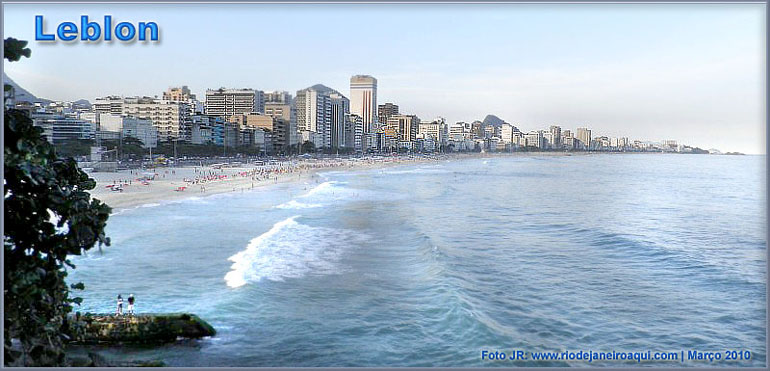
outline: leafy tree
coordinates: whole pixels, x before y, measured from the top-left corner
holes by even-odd
[[[76,139],[71,139],[56,143],[56,154],[60,157],[69,157],[86,156],[90,155],[91,148],[94,144],[94,141],[90,139],[86,140]]]
[[[316,150],[314,143],[310,141],[306,141],[302,144],[301,148],[303,153],[310,153],[315,152],[315,148]]]
[[[53,147],[41,135],[41,129],[34,126],[31,119],[22,110],[4,109],[4,216],[5,224],[4,247],[4,360],[5,366],[65,366],[63,327],[73,304],[79,304],[83,299],[70,297],[70,289],[83,289],[82,282],[68,287],[66,283],[67,267],[74,268],[73,264],[66,258],[70,255],[78,255],[98,244],[110,244],[103,231],[111,209],[98,200],[90,198],[88,191],[95,187],[95,181],[79,168],[73,159],[57,157]],[[17,61],[23,56],[29,57],[30,51],[26,46],[27,42],[10,38],[4,40],[4,57],[9,61]]]

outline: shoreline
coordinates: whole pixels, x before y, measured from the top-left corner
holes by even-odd
[[[375,158],[353,158],[310,160],[297,160],[275,161],[268,164],[239,164],[231,167],[195,166],[159,168],[143,170],[122,170],[115,172],[91,172],[87,174],[97,182],[96,187],[89,192],[93,198],[98,199],[113,208],[111,215],[148,205],[159,204],[176,201],[181,201],[195,197],[205,197],[234,192],[241,192],[264,188],[269,185],[284,184],[315,179],[319,172],[332,171],[362,171],[395,166],[437,162],[448,159],[448,156],[394,156]],[[123,189],[118,192],[111,189]],[[468,156],[468,158],[484,156]]]
[[[488,152],[486,153],[460,153],[420,155],[375,156],[343,158],[304,159],[294,158],[278,161],[258,161],[250,164],[234,163],[220,167],[215,165],[198,166],[164,167],[142,170],[136,169],[111,172],[87,172],[97,183],[95,189],[88,191],[92,197],[99,200],[113,208],[111,215],[144,206],[227,193],[260,189],[269,185],[292,183],[317,178],[317,173],[325,171],[361,171],[389,167],[446,161],[458,161],[471,159],[501,157],[522,157],[581,156],[603,154],[617,154],[610,152]],[[616,153],[629,154],[640,152]]]

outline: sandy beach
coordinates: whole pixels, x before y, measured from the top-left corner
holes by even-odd
[[[446,158],[442,156],[405,156],[398,156],[327,159],[291,159],[283,161],[257,162],[248,164],[240,163],[207,166],[187,167],[159,167],[148,169],[123,170],[115,172],[90,172],[89,174],[97,183],[96,188],[90,191],[91,195],[112,207],[114,212],[143,205],[230,192],[240,192],[257,188],[267,185],[312,179],[319,171],[342,170],[362,170],[390,166],[438,161]]]

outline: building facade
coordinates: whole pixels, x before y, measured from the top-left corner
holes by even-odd
[[[182,102],[175,102],[171,101],[145,97],[139,98],[132,97],[124,99],[122,115],[151,120],[158,133],[158,140],[163,141],[179,140],[190,141],[190,113],[189,104]]]
[[[577,144],[583,148],[581,149],[589,149],[592,141],[592,137],[591,130],[584,127],[580,127],[576,129],[576,139],[580,142]]]
[[[353,144],[346,141],[347,137],[345,131],[348,126],[345,120],[349,119],[350,109],[350,100],[341,94],[335,92],[330,95],[331,118],[330,129],[330,148],[352,148]]]
[[[43,131],[43,136],[52,144],[56,144],[72,140],[89,140],[94,138],[95,126],[93,123],[77,118],[73,115],[64,115],[56,113],[41,112],[39,113],[34,113],[31,117],[34,126],[40,127]]]
[[[264,96],[262,91],[251,89],[232,89],[220,88],[218,89],[210,89],[206,91],[205,112],[207,114],[226,118],[234,115],[252,113],[264,113]]]
[[[378,123],[387,123],[388,119],[392,116],[399,114],[399,106],[392,103],[386,103],[378,106],[377,111],[378,109]]]
[[[274,150],[286,153],[291,153],[292,148],[297,145],[299,141],[298,132],[296,121],[296,112],[291,103],[283,103],[269,102],[265,104],[265,114],[273,117],[274,121],[274,131],[273,136],[274,146]]]
[[[195,95],[191,92],[187,85],[179,87],[170,87],[167,91],[163,93],[163,99],[171,101],[190,101],[196,99]]]
[[[356,75],[351,77],[350,82],[350,113],[360,116],[363,121],[365,135],[374,131],[374,126],[377,122],[377,79],[368,75]]]
[[[115,133],[117,138],[125,138],[130,137],[138,139],[142,143],[142,147],[147,148],[156,148],[158,140],[158,132],[151,120],[127,116],[123,116],[111,114],[99,114],[99,127],[98,132],[103,133]]]

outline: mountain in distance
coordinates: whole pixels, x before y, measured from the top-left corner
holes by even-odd
[[[484,118],[483,123],[485,126],[490,125],[496,127],[500,127],[505,121],[494,115],[489,114]]]
[[[20,86],[11,79],[8,75],[3,72],[3,83],[10,85],[14,88],[15,100],[17,102],[21,102],[40,103],[46,105],[52,103],[52,101],[47,99],[37,97],[25,89]]]
[[[89,100],[83,99],[82,99],[72,102],[74,107],[80,107],[85,109],[89,109],[93,106],[92,105]]]
[[[336,90],[322,84],[316,84],[306,89],[312,89],[321,92],[328,93],[326,94],[336,93],[342,95],[341,93],[340,93]]]
[[[45,106],[55,102],[52,100],[38,97],[28,91],[19,85],[3,72],[3,83],[10,85],[14,88],[15,101],[20,102],[39,103]],[[80,99],[72,102],[73,107],[85,109],[90,109],[92,105],[91,102],[86,99]]]

